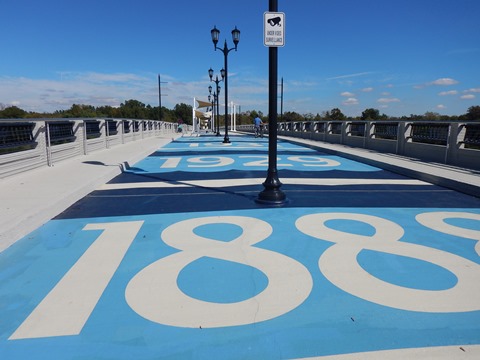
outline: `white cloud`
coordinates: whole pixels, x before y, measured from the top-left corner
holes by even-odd
[[[362,92],[371,92],[375,89],[372,87],[369,87],[361,89]]]
[[[468,95],[463,95],[462,94],[461,99],[469,100],[470,99],[475,99],[475,95],[471,94],[466,94]]]
[[[129,74],[107,74],[85,73],[60,73],[58,79],[39,79],[0,77],[0,97],[11,104],[21,100],[22,108],[28,111],[46,112],[69,108],[73,104],[87,104],[95,106],[100,106],[104,105],[117,106],[122,102],[129,99],[137,99],[145,103],[152,99],[158,98],[158,93],[155,89],[156,79]]]
[[[38,79],[7,77],[0,76],[0,99],[7,104],[20,104],[25,111],[51,112],[69,108],[74,104],[86,104],[96,106],[108,105],[114,107],[127,100],[134,99],[153,106],[158,106],[158,85],[157,74],[136,74],[120,73],[116,74],[84,72],[86,73],[63,72],[65,73],[58,73],[58,77],[53,79]],[[168,82],[162,86],[162,94],[166,95],[162,100],[162,106],[172,107],[176,104],[181,103],[191,104],[193,98],[206,93],[204,80],[185,83],[176,81],[167,75],[162,75],[162,79]]]
[[[389,96],[392,94],[388,92],[382,92],[381,95],[384,96]]]
[[[92,72],[88,72],[86,73],[82,73],[72,74],[71,78],[89,82],[94,83],[108,83],[110,82],[115,83],[124,83],[141,82],[145,81],[145,78],[137,75],[136,74],[120,73],[109,74]],[[62,73],[62,76],[65,76],[66,73]]]
[[[442,104],[440,104],[436,106],[437,108],[437,109],[441,110],[446,109],[446,106]]]
[[[443,96],[451,95],[455,95],[459,93],[458,92],[457,90],[453,90],[449,91],[444,91],[439,93],[438,95]]]
[[[430,83],[430,85],[443,86],[447,86],[454,85],[460,83],[456,80],[451,78],[440,78]]]
[[[289,86],[293,86],[297,88],[314,87],[318,85],[316,82],[310,81],[299,81],[291,80],[293,81],[289,81],[288,84]],[[268,79],[266,79],[265,84],[268,88]],[[251,81],[255,82],[255,79],[251,79]],[[228,74],[229,76],[229,81],[230,79],[230,74]]]
[[[371,72],[362,72],[360,73],[356,73],[352,74],[342,75],[334,77],[329,78],[326,80],[333,80],[349,78],[362,76],[371,74]]]
[[[422,84],[416,85],[413,87],[416,89],[421,89],[430,86],[449,86],[454,85],[460,83],[456,80],[451,78],[440,78],[434,81]]]
[[[349,106],[354,105],[358,105],[359,103],[358,99],[351,97],[341,103],[344,105]]]
[[[380,98],[376,101],[379,103],[387,104],[388,103],[396,102],[400,102],[400,99],[396,98]]]
[[[480,88],[472,88],[467,90],[463,91],[466,93],[470,92],[479,93],[480,93]]]
[[[353,97],[356,95],[350,92],[343,92],[339,95],[346,97]]]

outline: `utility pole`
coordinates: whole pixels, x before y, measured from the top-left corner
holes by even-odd
[[[281,106],[280,117],[280,121],[283,121],[283,88],[284,90],[283,81],[283,76],[281,79]]]
[[[161,97],[164,96],[168,96],[166,95],[162,95],[161,90],[161,84],[164,83],[168,83],[166,82],[161,82],[160,75],[159,73],[158,75],[158,80],[159,98],[159,115],[158,120],[162,121],[162,106]]]

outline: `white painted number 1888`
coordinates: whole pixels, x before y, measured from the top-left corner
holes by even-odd
[[[219,327],[244,325],[276,318],[298,307],[310,294],[313,285],[311,273],[300,262],[283,254],[253,246],[272,235],[271,224],[257,218],[240,216],[216,216],[188,219],[172,224],[160,234],[164,242],[181,251],[158,260],[139,271],[129,282],[125,291],[126,301],[135,312],[148,320],[162,324],[180,327]],[[371,302],[403,310],[430,312],[463,312],[480,310],[480,265],[458,255],[425,246],[399,241],[405,232],[400,225],[380,217],[355,213],[313,213],[298,218],[295,224],[299,231],[316,239],[328,241],[335,244],[327,249],[318,260],[318,268],[328,280],[344,291]],[[9,339],[21,339],[79,334],[87,321],[106,287],[143,224],[143,221],[88,224],[83,230],[102,230],[101,234],[12,335]],[[191,297],[178,289],[177,278],[182,268],[202,257],[215,258],[251,266],[263,272],[268,279],[268,286],[258,294],[246,300],[230,303],[209,302]],[[371,250],[413,258],[435,264],[453,273],[459,281],[451,288],[435,291],[409,288],[386,282],[371,275],[358,264],[357,256],[361,250]],[[447,219],[466,219],[480,221],[480,215],[466,212],[427,212],[416,216],[416,221],[428,228],[447,234],[476,241],[474,250],[480,256],[480,231],[449,225]],[[219,223],[233,224],[242,228],[242,234],[229,243],[198,236],[194,230],[200,226]],[[359,221],[373,226],[376,234],[368,236],[345,232],[328,227],[326,222],[337,219]]]

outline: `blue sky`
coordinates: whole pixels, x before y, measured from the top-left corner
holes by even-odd
[[[193,104],[193,98],[207,99],[210,84],[207,71],[211,67],[218,72],[223,66],[223,54],[213,49],[210,32],[214,25],[220,30],[220,45],[225,40],[232,47],[231,31],[236,25],[242,33],[237,52],[231,51],[228,57],[229,83],[229,100],[239,104],[242,110],[259,110],[268,113],[268,48],[263,45],[263,13],[268,10],[268,0],[254,0],[209,2],[185,0],[165,1],[155,0],[1,0],[0,104],[5,106],[16,105],[28,111],[50,111],[70,108],[73,103],[116,106],[130,98],[154,106],[158,105],[158,73],[162,76],[162,105],[172,109],[178,103]],[[285,46],[278,49],[278,79],[284,78],[284,111],[316,114],[337,107],[349,116],[358,116],[367,108],[375,108],[390,116],[421,114],[430,111],[450,115],[464,114],[469,107],[480,104],[480,0],[278,0],[278,10],[285,13]]]

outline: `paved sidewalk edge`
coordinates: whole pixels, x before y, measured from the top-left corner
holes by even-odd
[[[480,197],[480,175],[476,175],[472,170],[466,169],[462,172],[458,169],[452,169],[447,166],[443,166],[439,164],[432,164],[413,159],[409,159],[403,158],[394,154],[385,154],[366,149],[350,147],[344,145],[327,143],[313,140],[292,138],[287,136],[278,136],[278,138],[291,142],[317,149],[334,155],[338,155],[348,159],[357,161],[402,175],[420,180],[436,185],[454,190],[476,197]]]
[[[0,253],[4,250],[28,234],[40,227],[101,185],[106,183],[121,173],[126,166],[132,165],[173,140],[172,136],[177,137],[176,133],[162,137],[153,137],[124,144],[94,152],[90,154],[65,160],[52,167],[39,168],[1,180],[0,194],[3,204],[0,214]]]

